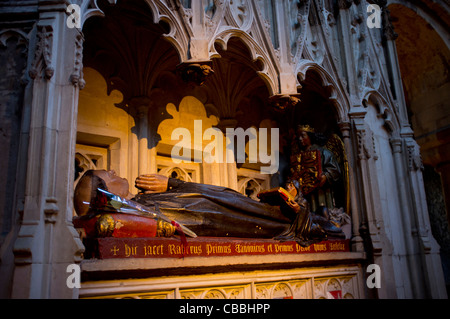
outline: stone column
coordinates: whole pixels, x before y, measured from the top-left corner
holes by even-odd
[[[148,118],[148,110],[150,106],[151,101],[148,97],[142,96],[144,97],[135,97],[130,100],[130,106],[133,110],[133,113],[136,114],[137,131],[138,145],[138,175],[150,173],[150,156],[149,141]]]
[[[220,185],[228,187],[235,190],[238,190],[237,169],[235,154],[231,157],[227,157],[227,140],[228,142],[227,133],[227,129],[235,129],[237,124],[236,120],[232,118],[228,118],[230,119],[225,119],[220,121],[218,125],[224,134],[224,146],[225,150],[223,155],[224,157],[223,164],[219,164],[223,169],[220,170],[220,178],[221,182]],[[235,146],[236,149],[236,143]]]
[[[208,27],[218,23],[217,19],[219,19],[223,9],[221,4],[214,2],[212,5],[216,11],[214,15],[214,19],[212,20],[207,19],[205,12],[205,3],[202,1],[192,1],[191,6],[192,17],[191,17],[190,21],[192,33],[190,36],[187,57],[188,58],[187,62],[202,61],[209,61],[209,32]]]
[[[412,133],[407,113],[407,109],[401,77],[400,67],[397,54],[395,41],[399,35],[395,33],[391,20],[389,11],[387,7],[383,7],[382,10],[383,35],[387,51],[387,55],[388,65],[390,65],[391,70],[390,70],[392,78],[391,85],[391,90],[396,102],[396,108],[400,115],[400,123],[402,127],[402,133]]]
[[[402,220],[404,227],[405,244],[408,256],[407,258],[410,270],[411,290],[414,297],[447,298],[439,254],[439,248],[430,231],[428,214],[421,170],[421,163],[420,154],[413,139],[413,134],[407,114],[407,107],[402,86],[401,75],[395,41],[398,36],[395,32],[391,22],[389,11],[385,6],[382,10],[383,33],[388,55],[387,57],[388,63],[391,67],[392,87],[401,126],[400,136],[405,139],[395,139],[391,141],[398,178],[401,184],[399,185],[402,205]]]
[[[365,243],[365,250],[368,254],[368,262],[378,264],[382,270],[381,283],[381,288],[374,292],[378,298],[397,298],[396,287],[396,274],[394,270],[392,258],[392,248],[387,238],[384,228],[382,227],[383,221],[376,167],[374,161],[378,158],[375,151],[372,138],[372,133],[367,127],[364,121],[366,110],[362,110],[357,112],[355,111],[349,114],[353,123],[355,138],[357,143],[356,154],[357,162],[354,163],[354,170],[356,173],[352,181],[356,190],[355,195],[360,203],[357,206],[362,212],[358,215],[360,219],[359,225],[353,224],[355,227],[359,226],[360,235]],[[356,249],[361,249],[361,243],[354,241],[353,246]]]
[[[342,59],[346,60],[344,73],[345,72],[347,79],[347,85],[351,103],[353,108],[354,104],[359,104],[359,95],[358,78],[356,73],[356,69],[355,65],[350,61],[354,61],[353,45],[352,36],[350,29],[352,18],[349,9],[353,4],[353,0],[338,0],[339,14],[338,18],[340,23],[343,27],[341,29],[342,42],[347,45],[343,45],[344,55]]]
[[[360,195],[363,200],[362,207],[366,211],[366,215],[360,215],[361,223],[360,227],[364,228],[373,239],[372,241],[374,252],[382,251],[382,245],[378,237],[378,224],[380,219],[377,215],[381,213],[381,208],[377,199],[380,196],[376,196],[378,192],[376,174],[371,174],[371,165],[369,162],[371,159],[373,154],[371,150],[367,135],[370,134],[364,123],[365,111],[363,112],[354,112],[350,115],[354,123],[357,142],[357,157],[359,165],[360,181],[362,188],[360,191]]]
[[[405,297],[409,298],[420,297],[416,293],[421,293],[416,287],[421,285],[422,279],[416,268],[417,263],[414,262],[414,255],[418,252],[415,252],[415,240],[412,236],[413,226],[414,222],[411,218],[412,207],[410,206],[410,202],[408,201],[406,192],[407,188],[406,178],[402,161],[402,149],[403,143],[401,138],[391,138],[390,142],[394,159],[394,163],[398,188],[400,197],[399,199],[400,207],[399,215],[402,222],[401,228],[403,235],[403,240],[402,247],[405,251],[403,252],[407,261],[408,269],[405,271],[408,271],[409,283],[406,283],[409,289],[405,289],[405,292],[410,292],[414,295],[408,295]],[[421,287],[422,292],[423,294],[423,287]]]
[[[293,70],[293,65],[292,56],[290,48],[290,43],[291,41],[288,27],[278,27],[279,55],[280,64],[279,83],[279,93],[284,95],[297,93],[297,81],[295,72]],[[276,24],[279,26],[290,26],[290,24],[295,22],[289,21],[289,14],[287,11],[288,6],[286,1],[274,1],[273,3],[275,14]]]
[[[15,268],[12,286],[12,298],[76,298],[79,290],[67,286],[67,266],[81,262],[84,248],[72,224],[74,168],[74,162],[78,93],[83,81],[80,73],[82,36],[78,29],[66,27],[66,1],[37,1],[39,18],[31,35],[31,50],[29,55],[33,58],[29,67],[30,84],[26,103],[30,103],[31,107],[28,147],[23,216],[20,221],[20,229],[14,245]]]
[[[418,143],[410,136],[405,139],[408,161],[407,170],[409,184],[411,191],[411,195],[412,211],[415,217],[415,225],[412,231],[412,235],[417,237],[418,244],[417,251],[424,256],[421,260],[424,265],[420,268],[427,270],[421,272],[425,280],[423,293],[425,297],[438,298],[447,298],[447,292],[445,286],[445,282],[440,254],[440,248],[431,231],[430,221],[429,216],[422,172],[423,166]],[[449,175],[448,170],[448,166],[441,174]]]
[[[355,164],[353,159],[353,155],[350,136],[351,130],[351,124],[348,122],[342,122],[344,123],[339,123],[348,160],[349,185],[347,185],[349,194],[349,198],[346,200],[351,202],[347,204],[346,212],[351,215],[352,223],[352,251],[364,251],[363,241],[360,235],[360,231],[359,230],[361,225],[360,218],[360,212],[357,201],[358,196],[357,189],[357,184],[355,176]]]

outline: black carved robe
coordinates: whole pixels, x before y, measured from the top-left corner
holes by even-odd
[[[189,228],[199,236],[258,238],[272,238],[287,230],[296,216],[293,211],[283,210],[278,206],[274,206],[256,201],[233,190],[225,187],[180,181],[176,179],[169,179],[168,191],[161,193],[137,195],[134,200],[146,206],[161,212],[168,217]]]

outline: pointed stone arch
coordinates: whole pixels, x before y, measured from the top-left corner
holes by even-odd
[[[123,94],[125,100],[115,105],[129,112],[134,113],[132,105],[135,98],[149,97],[152,90],[158,82],[158,77],[166,71],[175,71],[177,65],[180,61],[180,51],[164,38],[167,31],[167,25],[153,22],[162,20],[155,18],[154,8],[148,5],[148,1],[142,0],[117,3],[111,0],[105,7],[96,9],[90,17],[83,25],[83,30],[85,37],[83,55],[83,65],[98,70],[106,80],[108,95],[114,88]]]
[[[449,13],[450,7],[448,3],[443,2],[437,3],[430,3],[433,1],[418,1],[392,0],[388,0],[388,6],[395,4],[401,5],[411,10],[431,25],[431,26],[439,35],[449,49],[450,49],[450,34],[448,26],[450,18],[450,14]]]
[[[401,127],[400,126],[397,114],[388,106],[390,105],[384,96],[379,92],[375,90],[370,90],[365,93],[363,100],[363,104],[366,108],[367,103],[370,102],[374,105],[378,113],[378,117],[384,119],[384,126],[390,134],[394,134],[399,135]]]
[[[227,30],[220,32],[211,40],[209,45],[210,49],[210,58],[221,58],[215,47],[215,44],[219,44],[222,49],[227,50],[229,40],[236,37],[242,41],[248,49],[253,62],[257,62],[260,66],[260,70],[257,71],[258,75],[264,80],[269,90],[270,95],[276,94],[279,90],[278,79],[278,73],[277,63],[274,62],[264,48],[249,34],[239,29],[227,29]]]
[[[260,74],[263,64],[260,59],[256,58],[248,44],[239,37],[229,36],[223,46],[219,42],[214,49],[216,53],[214,58],[212,58],[212,65],[214,73],[203,86],[201,90],[205,92],[208,97],[207,109],[221,119],[218,127],[222,128],[239,125],[246,128],[257,124],[263,119],[271,90],[270,86]],[[250,120],[255,120],[252,124]]]
[[[134,2],[146,3],[148,10],[152,17],[151,22],[154,24],[159,24],[163,25],[166,32],[161,35],[173,45],[179,55],[179,59],[183,62],[188,60],[189,35],[192,35],[192,31],[188,23],[183,23],[183,20],[176,16],[176,11],[168,7],[161,1],[142,0]],[[86,22],[93,17],[105,17],[104,8],[99,5],[98,0],[91,0],[89,1],[83,2],[81,9],[81,27],[83,28]],[[108,5],[112,6],[118,4],[118,0],[104,0],[104,5]],[[181,17],[185,15],[185,13],[181,13]],[[181,12],[184,9],[180,8]]]
[[[326,70],[321,66],[313,61],[307,60],[302,60],[297,66],[296,72],[299,84],[307,80],[307,73],[312,72],[317,75],[320,79],[321,84],[327,91],[328,97],[332,103],[335,109],[337,117],[337,122],[349,122],[348,113],[351,106],[349,97],[348,97],[346,92],[341,83],[335,80],[335,78]]]

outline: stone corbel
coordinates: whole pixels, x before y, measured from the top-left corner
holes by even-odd
[[[48,80],[52,77],[54,73],[54,69],[51,65],[51,48],[53,36],[53,28],[50,26],[38,26],[37,37],[37,42],[35,52],[34,60],[31,66],[29,73],[30,77],[34,80],[44,69],[44,77]]]
[[[204,84],[208,77],[215,73],[214,72],[211,66],[213,61],[199,61],[197,62],[185,62],[180,64],[177,68],[177,72],[184,82],[193,83],[200,86]]]
[[[270,105],[277,111],[281,112],[285,112],[286,110],[291,109],[297,105],[300,101],[300,94],[277,94],[270,97],[269,100]]]

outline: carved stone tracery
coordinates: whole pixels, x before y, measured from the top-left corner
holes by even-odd
[[[158,78],[167,71],[175,71],[176,65],[180,62],[175,49],[163,35],[166,30],[164,25],[154,24],[152,12],[145,2],[123,2],[118,4],[108,6],[103,9],[104,18],[92,17],[85,22],[83,29],[85,38],[84,45],[83,64],[88,67],[92,67],[101,73],[107,84],[107,93],[117,90],[123,94],[123,101],[116,105],[128,112],[133,111],[128,107],[134,97],[151,96],[151,92],[158,84]]]

